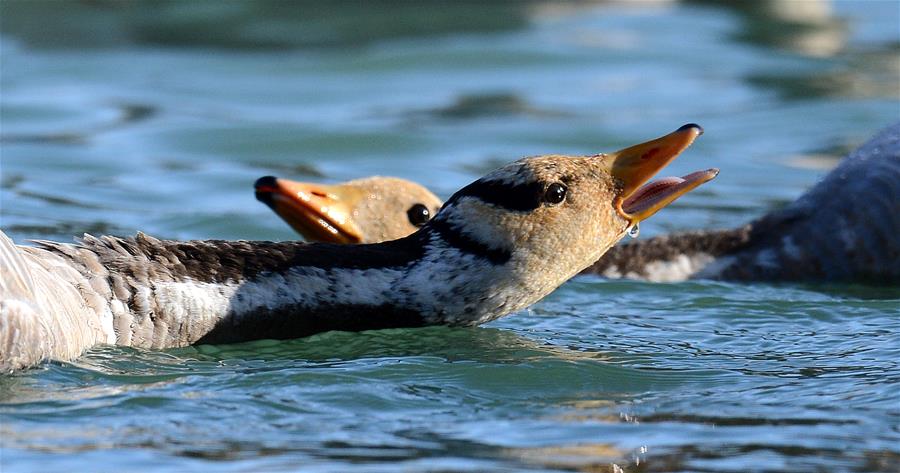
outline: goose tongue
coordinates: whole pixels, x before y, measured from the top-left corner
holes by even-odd
[[[652,181],[642,186],[631,195],[622,201],[621,210],[634,218],[644,220],[682,195],[717,176],[720,170],[712,168],[706,170],[694,172],[682,177],[666,177]]]
[[[714,168],[695,172],[682,177],[667,177],[645,184],[655,174],[673,160],[697,138],[704,131],[698,124],[687,124],[672,133],[651,141],[629,147],[607,156],[609,161],[611,174],[621,182],[621,193],[615,204],[618,211],[633,224],[648,218],[684,194],[717,176],[719,170]]]

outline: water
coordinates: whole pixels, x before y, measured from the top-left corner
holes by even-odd
[[[634,238],[638,238],[640,232],[640,228],[638,223],[634,223],[626,228],[626,233],[629,237]]]
[[[723,170],[718,178],[643,224],[642,238],[677,229],[735,226],[797,197],[846,152],[900,116],[898,9],[896,2],[756,2],[757,10],[705,1],[625,7],[529,2],[488,7],[378,3],[370,10],[272,2],[189,3],[5,2],[0,5],[0,127],[2,228],[15,239],[46,238],[66,241],[82,232],[128,234],[139,230],[167,238],[292,239],[295,234],[252,196],[252,182],[263,174],[330,182],[378,173],[419,180],[443,197],[500,163],[531,154],[609,152],[697,121],[707,133],[665,172],[675,175],[714,166]],[[163,352],[103,347],[70,364],[54,363],[0,380],[0,465],[3,471],[396,470],[503,471],[899,471],[900,462],[900,291],[891,287],[736,284],[701,281],[662,285],[579,277],[531,309],[475,329],[436,328],[324,334],[296,341],[194,347]]]

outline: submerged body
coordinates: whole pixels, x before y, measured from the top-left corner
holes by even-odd
[[[406,238],[374,244],[351,245],[230,241],[165,241],[139,234],[133,238],[86,236],[76,245],[40,241],[35,248],[17,247],[0,232],[0,284],[0,370],[9,371],[30,366],[44,359],[68,360],[99,343],[158,348],[270,338],[295,338],[329,330],[355,330],[440,324],[477,325],[521,309],[537,301],[597,259],[638,221],[645,219],[681,195],[716,176],[716,169],[695,173],[653,195],[645,196],[640,186],[687,147],[702,132],[697,125],[688,125],[667,136],[611,154],[579,157],[547,156],[525,159],[500,168],[457,192],[430,221]]]
[[[584,272],[611,278],[641,279],[658,282],[671,282],[694,278],[731,280],[784,281],[859,281],[879,283],[900,283],[900,122],[882,131],[847,157],[819,183],[790,205],[738,228],[681,232],[628,242],[615,246]],[[364,229],[370,226],[381,231],[373,233],[388,238],[400,238],[414,230],[407,220],[406,209],[429,191],[414,183],[404,180],[402,185],[382,185],[372,192],[378,194],[378,213],[384,217],[377,224],[371,223],[367,213],[358,219],[354,213],[348,213],[345,219]],[[295,192],[317,185],[270,178],[276,185],[268,187],[264,195],[277,195],[280,202],[295,202],[295,206],[275,205],[257,195],[307,239],[321,240],[322,232],[303,231],[295,222],[304,222],[307,229],[322,218],[318,208],[296,202]],[[319,204],[332,210],[334,201]],[[329,189],[343,189],[342,184]],[[325,241],[337,241],[326,236]]]

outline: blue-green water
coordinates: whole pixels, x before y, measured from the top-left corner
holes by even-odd
[[[281,3],[3,2],[0,6],[0,134],[2,229],[18,241],[43,237],[65,241],[82,232],[128,234],[138,230],[168,238],[292,239],[291,230],[252,197],[252,182],[263,174],[331,182],[377,173],[417,179],[444,197],[498,164],[529,154],[605,152],[666,133],[689,121],[702,124],[707,133],[665,172],[671,175],[717,165],[722,175],[642,225],[643,236],[679,229],[735,226],[797,197],[846,152],[900,116],[900,5],[892,1],[843,2],[667,3],[632,7],[546,2],[503,3],[492,6],[376,2],[366,8]],[[152,351],[99,347],[73,363],[53,364],[0,380],[0,469],[4,471],[269,470],[454,471],[899,471],[900,462],[900,289],[888,287],[737,284],[702,281],[662,284],[578,278],[529,310],[474,329],[436,328],[324,334],[301,340]]]

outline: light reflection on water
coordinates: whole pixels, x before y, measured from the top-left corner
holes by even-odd
[[[492,167],[520,156],[546,152],[589,153],[612,150],[669,131],[686,122],[700,122],[707,132],[670,170],[673,175],[711,163],[723,169],[719,179],[642,225],[642,237],[676,229],[735,226],[793,199],[841,155],[899,116],[895,10],[889,2],[805,2],[818,12],[787,12],[802,2],[763,2],[755,11],[729,2],[696,1],[635,8],[533,2],[484,7],[454,6],[436,19],[432,11],[404,5],[367,14],[337,5],[310,15],[281,11],[280,2],[162,3],[150,13],[142,3],[2,3],[0,47],[1,227],[18,241],[29,238],[67,239],[82,232],[127,234],[140,230],[163,237],[291,239],[294,233],[252,198],[251,183],[263,174],[331,181],[378,173],[420,180],[444,197]],[[325,334],[302,340],[199,347],[160,352],[101,347],[72,364],[51,364],[26,374],[0,379],[0,465],[6,470],[159,469],[463,470],[512,469],[607,471],[754,470],[896,471],[898,463],[900,324],[897,289],[854,286],[739,285],[704,281],[662,285],[579,278],[532,309],[479,329],[429,329]]]

